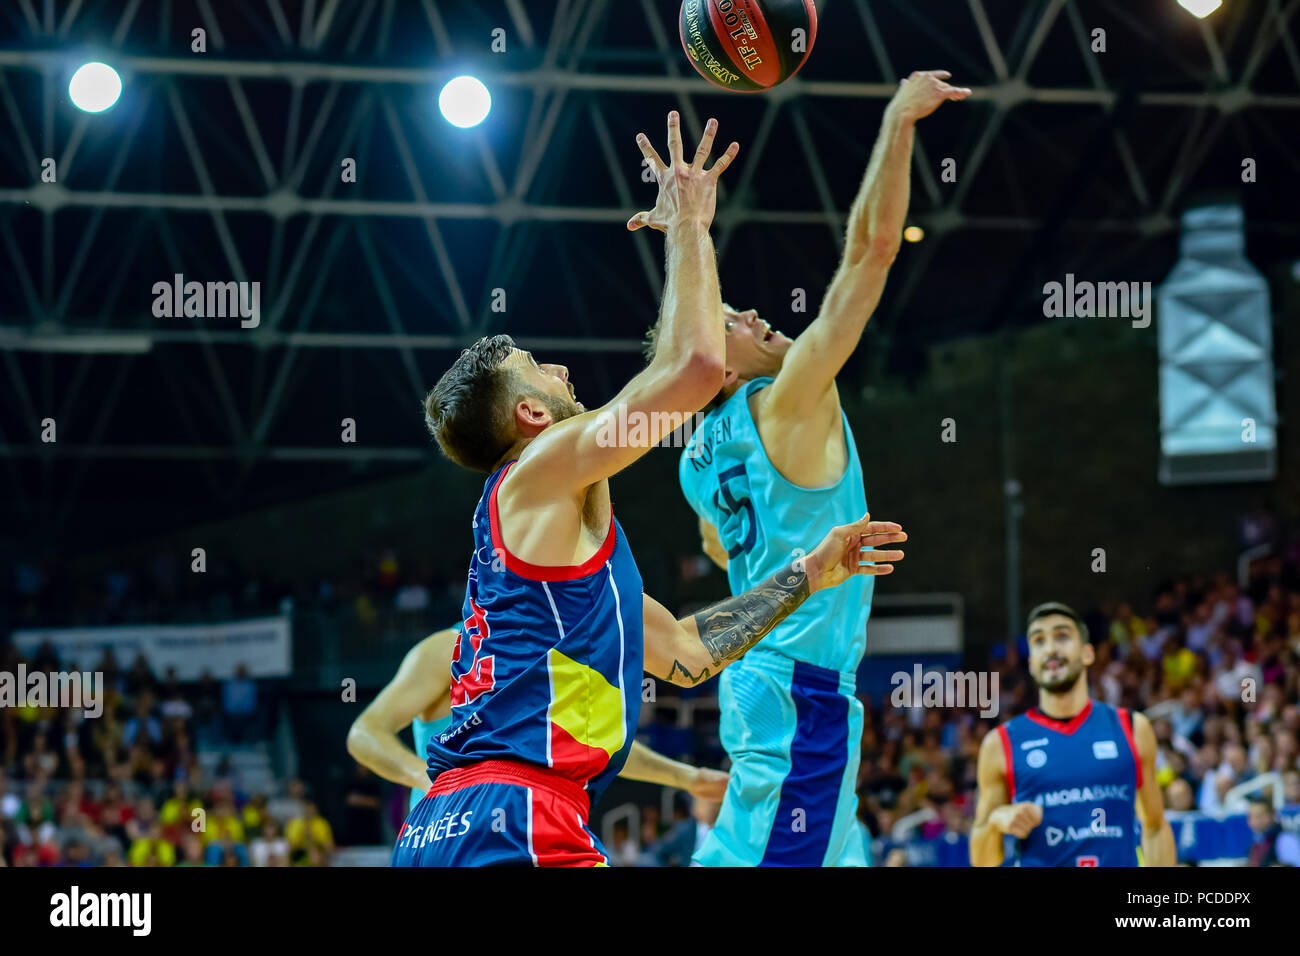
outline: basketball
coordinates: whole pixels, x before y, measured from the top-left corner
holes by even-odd
[[[758,92],[773,88],[796,74],[806,61],[815,41],[818,18],[813,0],[684,0],[680,11],[679,30],[683,47],[696,71],[709,82],[724,89],[746,92]]]

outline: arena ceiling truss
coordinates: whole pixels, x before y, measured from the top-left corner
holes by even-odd
[[[639,364],[639,343],[663,290],[660,237],[622,231],[625,220],[652,200],[632,138],[641,129],[660,139],[665,110],[680,108],[689,139],[715,114],[743,153],[726,177],[715,232],[726,296],[778,314],[801,281],[817,299],[837,259],[847,214],[886,100],[910,69],[945,67],[976,96],[922,124],[915,155],[911,217],[927,238],[904,249],[869,337],[869,362],[885,368],[922,344],[1031,321],[1042,276],[1072,269],[1158,280],[1174,259],[1180,209],[1202,192],[1244,190],[1251,236],[1294,246],[1297,190],[1253,198],[1238,176],[1244,156],[1257,160],[1261,179],[1299,176],[1300,79],[1299,0],[1233,0],[1204,22],[1168,2],[1033,0],[819,0],[821,27],[810,63],[798,78],[761,96],[718,93],[692,71],[678,43],[675,0],[151,0],[14,0],[0,12],[0,452],[14,501],[47,501],[56,530],[74,517],[77,493],[108,464],[185,468],[227,505],[242,503],[269,463],[338,471],[427,460],[433,454],[416,403],[457,350],[482,335],[505,331],[539,355],[570,357],[574,379],[607,397]],[[155,317],[152,286],[172,278],[260,283],[264,300],[256,329],[231,320]],[[456,72],[474,72],[494,90],[494,116],[480,129],[454,132],[434,114],[436,88]],[[65,97],[69,69],[93,58],[110,60],[127,82],[122,102],[101,117],[75,111]],[[57,450],[39,439],[45,417],[59,422]],[[358,421],[356,444],[338,441],[340,418]],[[341,182],[340,162],[356,159],[357,183]],[[57,182],[41,182],[44,159],[56,160]],[[190,50],[195,27],[206,31],[206,53]],[[507,52],[490,52],[494,29],[504,29]],[[956,182],[941,177],[945,158],[955,159]]]

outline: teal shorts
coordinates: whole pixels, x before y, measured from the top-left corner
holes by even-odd
[[[693,856],[693,863],[705,866],[868,866],[868,848],[857,816],[857,780],[864,709],[855,695],[855,676],[797,661],[780,654],[755,650],[723,671],[720,679],[721,741],[732,761],[729,785],[715,826]]]

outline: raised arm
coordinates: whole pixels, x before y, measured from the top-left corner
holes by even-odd
[[[752,589],[723,600],[687,618],[678,620],[665,608],[646,594],[643,604],[645,672],[682,686],[693,686],[711,678],[740,657],[794,611],[815,591],[835,586],[855,574],[885,575],[893,571],[893,563],[903,559],[903,552],[896,550],[876,550],[877,546],[905,541],[907,536],[896,522],[871,522],[868,514],[858,521],[834,528],[808,556],[793,559],[786,567]]]
[[[718,179],[735,157],[740,147],[734,142],[709,170],[705,168],[717,129],[717,121],[710,119],[691,163],[683,156],[678,113],[668,114],[670,165],[664,164],[644,133],[637,142],[659,183],[656,206],[629,219],[629,230],[647,226],[663,232],[666,238],[666,281],[659,322],[659,347],[653,361],[604,407],[575,416],[545,430],[521,455],[520,464],[541,486],[578,492],[626,468],[682,424],[716,395],[722,384],[724,360],[724,325],[714,246],[708,231],[715,211]]]
[[[920,71],[909,75],[888,105],[867,168],[848,218],[843,258],[829,286],[819,314],[789,349],[768,399],[768,408],[782,415],[802,416],[819,406],[854,350],[883,292],[887,273],[898,252],[909,206],[911,163],[915,122],[933,112],[943,101],[965,99],[972,91],[947,85],[947,71]]]
[[[432,710],[431,717],[443,716],[450,711],[448,696],[452,653],[458,636],[458,629],[453,627],[435,633],[424,639],[407,653],[394,677],[355,720],[347,735],[347,750],[355,759],[383,778],[401,785],[423,790],[429,787],[426,759],[405,746],[397,735],[416,718]]]

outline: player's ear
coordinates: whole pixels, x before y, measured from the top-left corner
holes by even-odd
[[[724,372],[724,378],[722,384],[722,388],[726,389],[734,385],[738,379],[739,375],[737,370],[730,368],[726,368]]]
[[[520,430],[526,435],[533,436],[551,423],[551,417],[549,409],[541,402],[529,397],[523,397],[517,402],[515,408],[515,421]]]
[[[1085,667],[1091,667],[1095,661],[1096,657],[1095,649],[1091,642],[1084,642],[1082,650],[1081,659]]]

